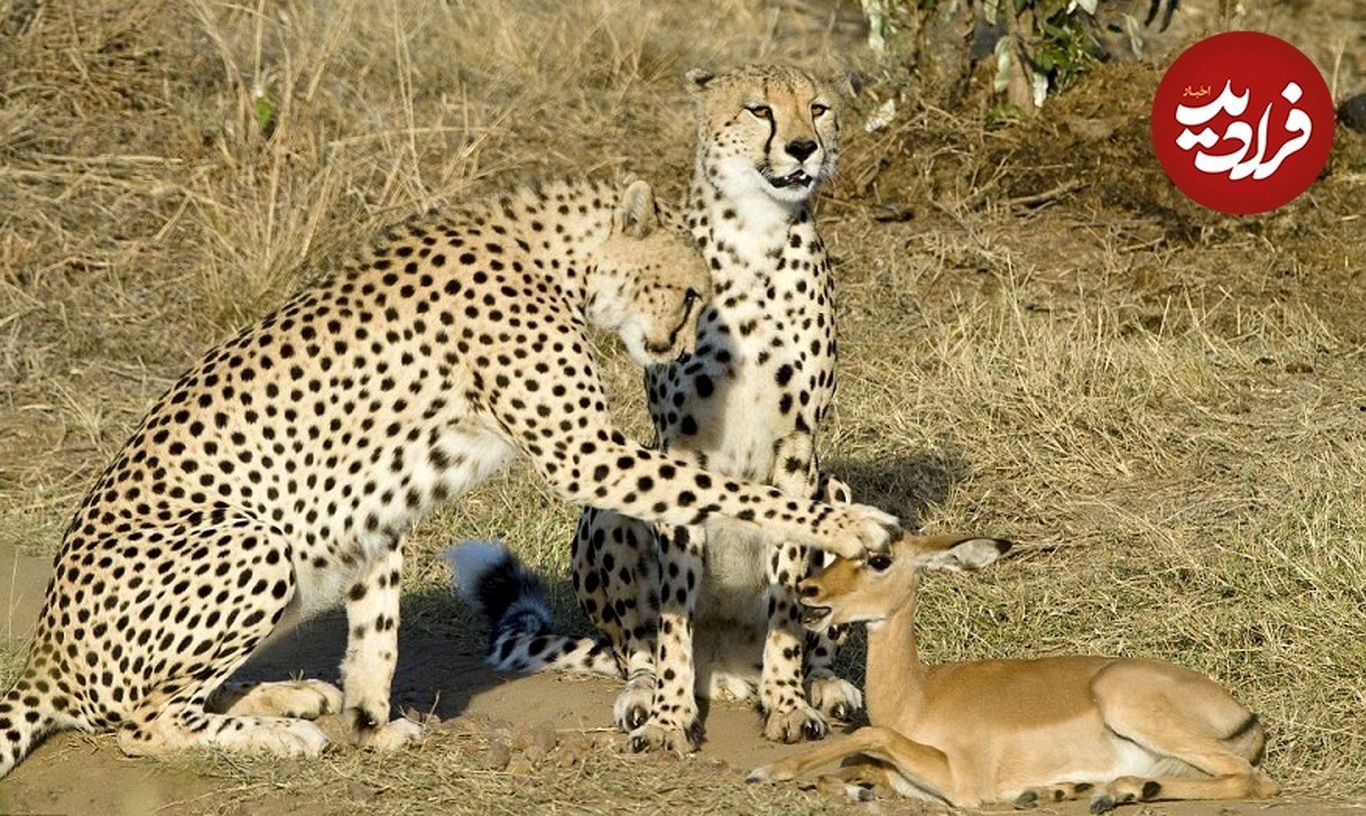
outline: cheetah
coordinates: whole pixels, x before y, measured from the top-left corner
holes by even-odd
[[[157,402],[78,509],[64,537],[24,671],[0,704],[0,773],[8,772],[44,734],[61,728],[114,732],[127,755],[152,755],[199,747],[316,757],[328,740],[310,719],[340,709],[354,745],[388,751],[421,736],[418,724],[390,716],[390,686],[396,660],[403,542],[406,531],[434,505],[457,497],[521,452],[560,498],[664,523],[693,525],[723,515],[745,529],[771,528],[805,544],[851,555],[885,546],[894,520],[873,508],[835,508],[723,475],[627,441],[613,426],[585,331],[588,323],[617,334],[638,363],[657,365],[689,347],[695,319],[710,292],[709,274],[685,233],[661,227],[650,185],[579,181],[530,186],[489,201],[411,219],[206,355]],[[269,637],[338,602],[345,604],[349,639],[340,670],[342,689],[316,680],[225,688],[224,681]]]
[[[853,89],[791,67],[750,64],[723,74],[690,71],[687,84],[700,109],[699,144],[683,217],[709,263],[715,295],[697,325],[695,350],[669,363],[647,368],[645,386],[658,449],[738,477],[771,483],[788,494],[848,501],[846,485],[820,477],[814,438],[835,394],[834,277],[809,207],[815,188],[832,174],[839,150],[838,108]],[[450,551],[458,592],[494,619],[489,662],[511,671],[554,669],[617,674],[627,682],[614,707],[614,719],[636,750],[663,748],[682,753],[696,748],[701,735],[694,695],[759,700],[766,738],[788,742],[825,736],[828,717],[843,718],[862,706],[862,694],[831,670],[839,633],[809,634],[800,627],[797,583],[809,572],[808,552],[801,542],[718,526],[652,526],[600,508],[583,512],[573,543],[574,585],[582,611],[605,634],[605,640],[551,636],[546,613],[514,614],[536,607],[533,577],[504,550],[485,546]]]

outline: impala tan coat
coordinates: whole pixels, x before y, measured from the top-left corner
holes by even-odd
[[[891,554],[860,561],[840,560],[801,584],[807,622],[817,628],[864,621],[868,626],[867,705],[871,726],[754,771],[750,781],[790,779],[841,759],[862,755],[861,760],[840,770],[840,778],[882,781],[900,793],[962,806],[1014,800],[1018,807],[1076,798],[1091,791],[1091,812],[1102,813],[1121,803],[1159,799],[1220,799],[1275,796],[1278,785],[1257,768],[1266,737],[1257,717],[1213,681],[1188,669],[1157,660],[1072,656],[1027,660],[983,660],[927,666],[918,657],[914,627],[919,573],[926,570],[976,570],[993,563],[1011,545],[995,539],[903,536],[894,543]]]

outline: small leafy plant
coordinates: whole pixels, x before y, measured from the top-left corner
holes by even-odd
[[[1049,93],[1066,87],[1110,52],[1097,36],[1103,27],[1125,35],[1128,49],[1138,56],[1144,47],[1141,32],[1165,6],[1164,28],[1178,0],[1151,0],[1144,24],[1128,13],[1109,15],[1115,18],[1104,26],[1098,18],[1099,0],[861,0],[869,28],[869,46],[886,63],[903,60],[938,67],[946,62],[944,43],[924,42],[934,38],[959,41],[950,45],[965,51],[966,75],[973,65],[989,55],[995,60],[993,91],[1004,96],[1004,105],[1025,112],[1041,106]]]

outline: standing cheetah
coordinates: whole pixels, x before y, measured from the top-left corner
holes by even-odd
[[[645,385],[659,449],[739,477],[769,482],[792,496],[826,495],[848,501],[843,484],[820,485],[813,438],[835,395],[834,278],[808,206],[816,186],[831,175],[838,152],[838,107],[844,94],[804,70],[758,64],[719,75],[693,71],[688,84],[700,107],[699,146],[685,213],[687,224],[710,264],[715,296],[699,321],[695,351],[646,372]],[[763,536],[718,525],[656,527],[597,508],[583,513],[574,542],[574,583],[582,610],[607,636],[606,642],[548,636],[546,614],[503,616],[521,589],[529,593],[517,610],[534,606],[531,577],[502,550],[483,546],[450,553],[461,593],[494,618],[492,664],[525,672],[547,667],[623,674],[627,683],[614,708],[616,723],[631,734],[633,747],[689,751],[700,737],[694,694],[759,699],[767,738],[790,742],[827,733],[826,716],[842,716],[862,706],[862,695],[831,670],[836,644],[828,635],[807,635],[800,626],[796,584],[808,571],[808,554],[799,541],[765,545]],[[692,637],[694,612],[700,621],[696,646]]]
[[[419,218],[387,233],[381,243],[210,352],[159,400],[74,515],[58,556],[25,672],[0,703],[0,773],[7,772],[44,733],[55,729],[116,730],[120,747],[130,755],[159,754],[197,746],[316,756],[327,739],[308,718],[340,707],[359,746],[394,748],[417,735],[418,725],[390,717],[389,689],[396,659],[402,536],[432,505],[451,499],[487,477],[520,450],[563,499],[674,524],[695,524],[718,515],[850,555],[886,544],[891,517],[870,508],[833,508],[705,470],[628,442],[612,425],[585,332],[588,322],[617,333],[642,364],[670,359],[686,346],[709,277],[686,237],[658,226],[653,196],[644,181],[625,188],[584,181],[530,188],[449,215]],[[350,627],[340,690],[316,681],[268,684],[214,694],[266,638],[307,615],[344,600]]]

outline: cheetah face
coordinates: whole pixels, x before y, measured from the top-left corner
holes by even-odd
[[[641,267],[630,313],[618,333],[635,362],[643,366],[670,362],[682,354],[694,350],[695,324],[711,294],[710,277],[698,261],[693,258],[665,258],[661,264]]]
[[[661,224],[650,187],[643,180],[630,183],[614,216],[612,236],[603,243],[589,287],[589,299],[586,315],[593,324],[618,334],[633,359],[642,366],[668,362],[693,349],[695,324],[711,294],[711,278],[701,254],[688,232]]]
[[[708,166],[711,180],[729,197],[740,198],[756,190],[781,203],[795,205],[808,199],[818,184],[833,175],[839,139],[838,109],[847,90],[821,80],[808,72],[784,66],[750,65],[717,76],[697,69],[688,73],[689,87],[701,107],[701,157]]]

